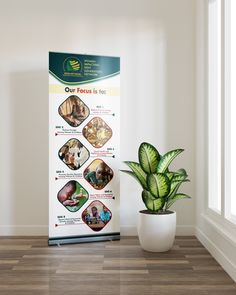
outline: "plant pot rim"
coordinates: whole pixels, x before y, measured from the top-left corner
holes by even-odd
[[[176,211],[169,210],[162,212],[156,213],[158,212],[150,212],[149,210],[145,209],[144,210],[140,210],[139,213],[141,214],[155,216],[166,216],[174,214],[176,214]]]

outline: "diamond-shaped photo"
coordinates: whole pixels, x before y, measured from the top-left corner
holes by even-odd
[[[93,119],[89,121],[83,129],[83,133],[84,137],[88,140],[90,144],[94,146],[96,148],[101,148],[112,136],[112,130],[104,121],[104,120],[99,117],[94,117]]]
[[[113,176],[113,171],[103,160],[99,159],[96,159],[85,169],[83,174],[85,179],[88,181],[91,186],[98,190],[102,189],[112,180]]]
[[[78,169],[88,160],[89,156],[89,152],[85,146],[77,139],[75,138],[71,138],[73,139],[68,140],[60,149],[58,153],[59,158],[72,170],[76,170]]]
[[[83,188],[81,184],[74,180],[71,180],[58,192],[57,197],[58,201],[68,210],[71,212],[75,212],[79,210],[87,201],[89,196],[88,192]]]
[[[111,220],[112,216],[112,214],[110,210],[101,202],[96,200],[91,203],[90,204],[82,213],[82,220],[94,231],[99,231],[103,229],[107,223]]]
[[[58,111],[60,115],[69,125],[73,127],[77,127],[88,117],[90,112],[88,107],[87,106],[79,97],[75,95],[71,95],[59,106]]]

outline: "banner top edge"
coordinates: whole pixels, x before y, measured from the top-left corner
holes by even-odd
[[[49,52],[48,50],[48,54],[61,54],[76,55],[91,56],[103,57],[112,58],[116,58],[121,59],[121,57],[119,56],[111,55],[95,54],[83,53],[67,52],[50,51]]]

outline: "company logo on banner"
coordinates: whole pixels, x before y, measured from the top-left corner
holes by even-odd
[[[49,147],[49,245],[67,243],[119,239],[120,235],[119,188],[119,153],[120,144],[119,140],[120,116],[120,58],[114,57],[60,53],[49,52],[49,59]]]
[[[69,76],[81,76],[82,65],[80,61],[75,57],[69,57],[65,59],[64,64],[63,62],[64,75]]]

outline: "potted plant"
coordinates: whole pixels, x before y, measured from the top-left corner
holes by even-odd
[[[182,193],[178,193],[180,186],[185,182],[189,181],[186,171],[182,168],[176,171],[169,170],[170,163],[184,150],[181,149],[172,150],[161,156],[156,148],[149,143],[143,142],[140,146],[138,151],[139,163],[130,161],[123,162],[128,165],[131,170],[120,170],[135,178],[142,187],[142,199],[147,209],[139,211],[138,234],[141,247],[145,250],[155,252],[161,252],[168,251],[173,245],[176,229],[176,212],[168,210],[176,201],[181,199],[190,198],[188,195]]]

